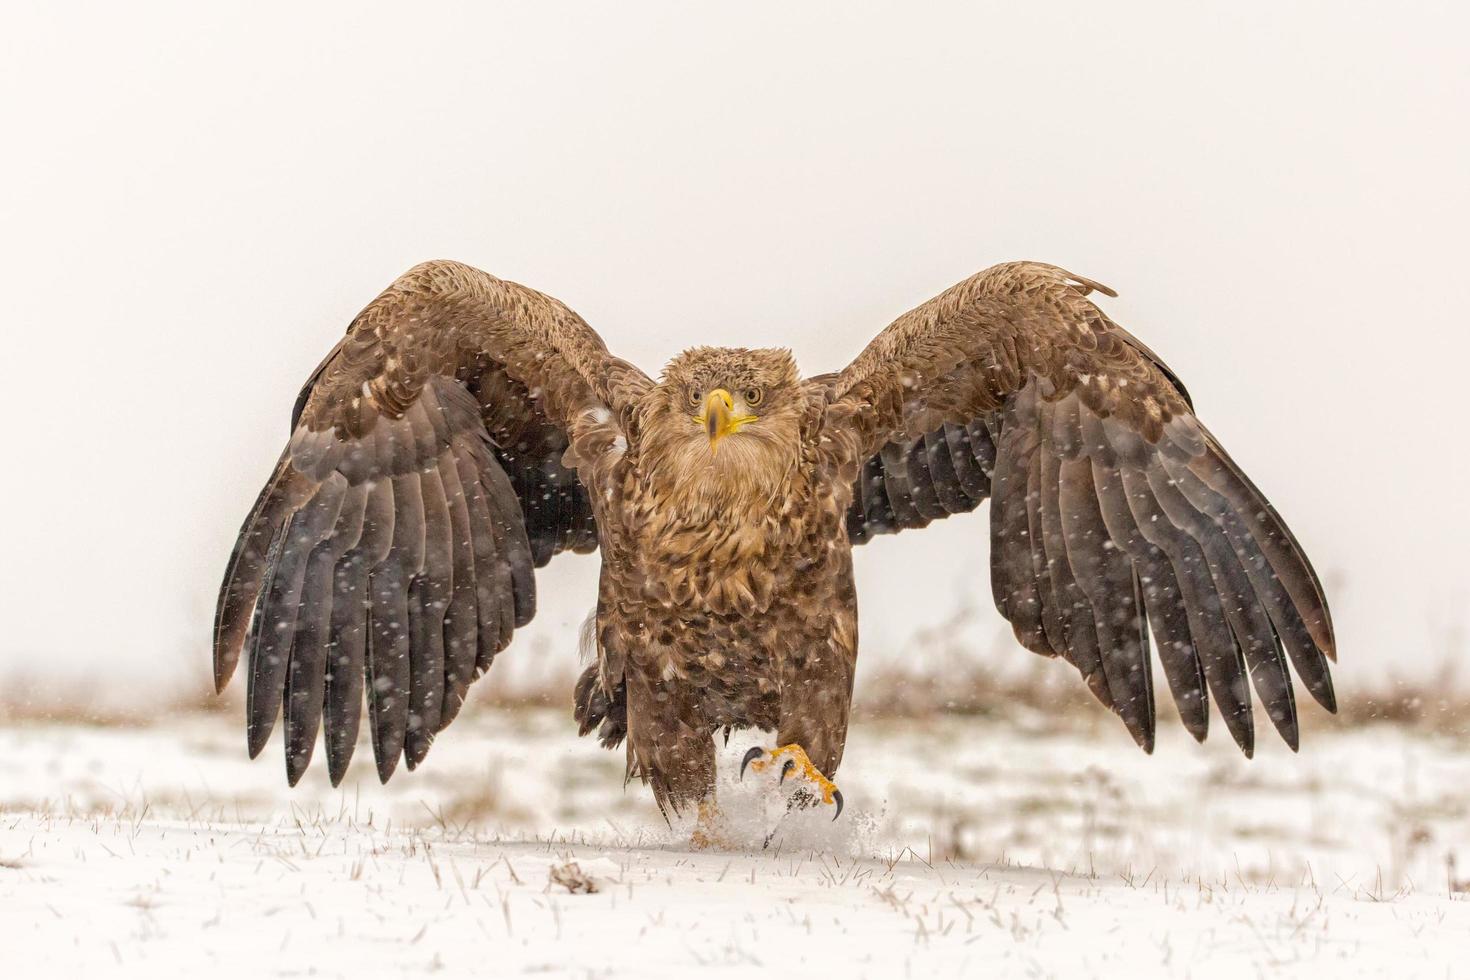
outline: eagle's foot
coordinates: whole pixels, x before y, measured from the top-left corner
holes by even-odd
[[[697,806],[697,819],[690,838],[690,848],[696,850],[721,849],[732,849],[731,841],[723,833],[723,818],[713,797],[700,801]]]
[[[747,768],[758,773],[772,767],[778,768],[780,775],[778,782],[784,784],[788,778],[802,779],[803,783],[789,800],[789,809],[803,808],[819,804],[835,806],[834,821],[841,814],[843,807],[843,793],[811,761],[802,747],[794,743],[773,749],[768,753],[760,747],[754,747],[747,752],[742,762],[740,774],[742,779]]]

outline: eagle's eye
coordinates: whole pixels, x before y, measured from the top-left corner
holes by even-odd
[[[745,390],[743,394],[745,402],[748,406],[753,407],[760,404],[763,398],[763,393],[762,389],[753,387]]]
[[[691,405],[699,405],[703,399],[703,393],[698,387],[691,387],[688,391],[688,400]]]

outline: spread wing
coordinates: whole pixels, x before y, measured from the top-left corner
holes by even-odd
[[[403,755],[412,769],[459,710],[468,687],[535,612],[534,569],[560,550],[595,550],[597,529],[586,491],[561,458],[580,420],[620,415],[651,382],[636,368],[613,357],[586,323],[557,300],[458,263],[421,264],[397,280],[352,322],[346,335],[310,378],[295,405],[290,442],[242,528],[219,595],[214,636],[215,681],[221,690],[246,651],[248,751],[256,756],[283,715],[288,778],[293,785],[305,770],[323,722],[330,776],[339,783],[353,753],[366,694],[377,770],[386,781]]]
[[[1087,297],[1110,289],[1052,266],[1018,262],[988,269],[899,318],[831,381],[829,418],[853,434],[865,463],[856,483],[847,525],[853,542],[920,526],[991,500],[991,576],[995,603],[1028,649],[1072,662],[1097,698],[1120,715],[1140,746],[1152,750],[1155,714],[1149,633],[1185,726],[1199,739],[1206,737],[1210,694],[1237,744],[1250,756],[1254,741],[1249,679],[1273,724],[1293,750],[1298,746],[1298,723],[1287,657],[1313,697],[1331,712],[1335,702],[1327,661],[1336,658],[1332,627],[1321,584],[1301,548],[1275,510],[1197,418],[1185,388],[1156,355],[1103,314]]]

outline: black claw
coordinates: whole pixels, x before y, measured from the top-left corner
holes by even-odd
[[[835,821],[841,814],[843,807],[843,796],[840,790],[833,788],[833,795],[836,807],[836,812],[833,819]]]
[[[784,780],[795,770],[796,764],[794,760],[789,759],[783,764],[778,784],[784,784]]]
[[[764,750],[759,747],[753,747],[747,751],[741,764],[739,778],[743,780],[745,770],[749,763],[757,759],[763,754]]]

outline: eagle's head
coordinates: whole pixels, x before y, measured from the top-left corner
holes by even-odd
[[[643,427],[643,451],[663,481],[708,503],[745,501],[778,491],[796,468],[801,450],[801,422],[807,398],[794,360],[789,350],[699,347],[684,351],[669,362],[650,397]]]

